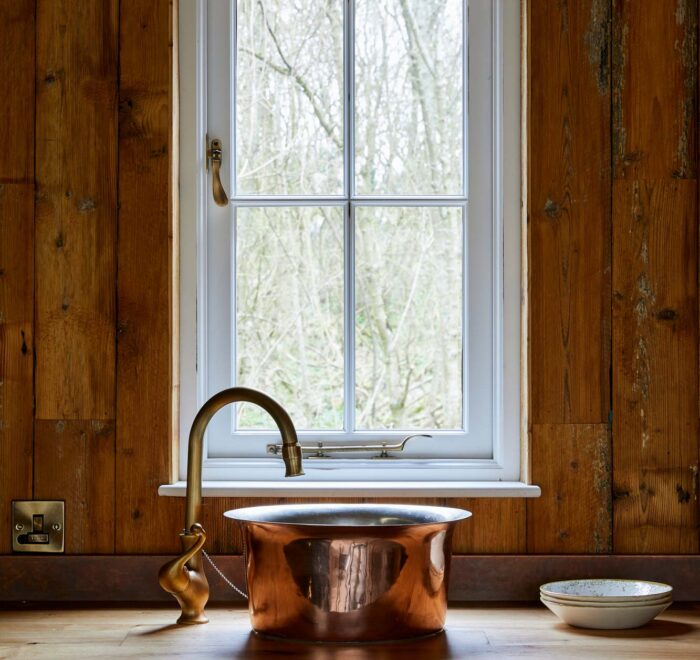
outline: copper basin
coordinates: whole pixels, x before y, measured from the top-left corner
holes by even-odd
[[[253,630],[264,635],[309,641],[357,642],[403,639],[428,635],[443,630],[447,606],[447,591],[453,529],[457,522],[471,516],[470,512],[461,509],[427,506],[388,504],[307,504],[251,507],[227,511],[224,516],[239,522],[244,540],[250,614]]]

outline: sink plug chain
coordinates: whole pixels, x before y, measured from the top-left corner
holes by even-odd
[[[207,552],[202,549],[202,553],[203,555],[218,574],[230,587],[247,600],[248,599],[248,595],[234,584],[232,581],[227,578],[207,553]]]

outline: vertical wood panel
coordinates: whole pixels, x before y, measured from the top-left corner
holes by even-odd
[[[564,1],[560,2],[532,2],[528,4],[529,88],[529,171],[530,273],[530,374],[531,466],[533,482],[542,487],[542,499],[527,503],[527,550],[533,552],[604,552],[610,549],[611,528],[610,495],[611,468],[606,428],[610,407],[611,313],[611,0]],[[587,509],[581,516],[582,501]]]
[[[84,553],[113,553],[115,549],[114,490],[114,423],[101,421],[49,421],[43,420],[36,423],[35,467],[35,499],[65,499],[65,552],[69,554]]]
[[[459,554],[481,554],[485,553],[502,554],[518,554],[526,551],[526,501],[521,498],[487,498],[483,499],[451,500],[442,501],[444,505],[464,508],[472,512],[472,517],[456,528],[453,543],[453,552]]]
[[[610,436],[607,425],[591,425],[546,425],[533,427],[531,451],[532,459],[532,480],[542,488],[542,497],[527,502],[527,551],[533,553],[609,553],[612,549],[612,501]]]
[[[0,2],[0,115],[3,119],[3,126],[0,130],[0,532],[0,554],[11,550],[10,529],[11,508],[9,503],[13,499],[30,499],[32,495],[33,447],[33,304],[34,280],[34,62],[35,24],[34,1]]]
[[[698,292],[697,114],[697,3],[693,0],[662,0],[652,3],[615,0],[613,23],[613,150],[615,169],[613,196],[613,350],[614,408],[613,435],[614,486],[614,548],[616,552],[698,552],[697,470],[698,466]]]
[[[9,529],[10,511],[9,501],[13,499],[32,499],[34,402],[33,357],[34,353],[33,336],[34,200],[34,185],[25,183],[0,184],[0,292],[0,504],[0,524],[5,520]],[[0,535],[0,551],[10,549],[10,535]]]
[[[115,295],[117,144],[117,0],[90,2],[39,0],[37,4],[37,62],[36,173],[37,183],[36,228],[37,259],[36,264],[36,402],[38,419],[114,419],[115,412]]]
[[[657,0],[641,3],[634,0],[614,0],[613,81],[613,147],[615,178],[680,179],[697,178],[697,0]]]
[[[697,367],[698,363],[697,250],[697,190],[695,181],[670,180],[657,182],[616,181],[614,192],[614,417],[613,428],[614,492],[614,547],[616,552],[678,553],[698,551],[697,475],[698,465]]]
[[[0,536],[0,554],[11,550],[10,526],[11,512],[10,502],[14,499],[32,499],[33,441],[33,359],[32,326],[30,322],[0,322],[0,529],[4,531]],[[0,193],[0,215],[4,211]]]
[[[117,488],[118,552],[157,552],[177,546],[177,534],[182,526],[184,502],[157,496],[157,486],[170,480],[171,462],[171,340],[173,336],[170,315],[172,306],[171,275],[172,226],[171,213],[172,116],[171,87],[171,10],[169,0],[122,0],[120,15],[119,212],[118,326],[117,421]]]
[[[610,9],[608,0],[565,0],[561,2],[530,2],[529,7],[529,133],[530,311],[530,365],[531,423],[605,423],[609,412],[610,329],[610,176]]]
[[[0,182],[24,182],[33,183],[34,177],[34,85],[35,13],[34,0],[4,0],[0,5],[0,116],[3,122],[0,132]]]

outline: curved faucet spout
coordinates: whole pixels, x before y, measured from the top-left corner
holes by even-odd
[[[194,523],[199,522],[201,506],[203,440],[206,429],[214,414],[229,403],[244,402],[254,403],[268,412],[279,428],[283,445],[283,457],[286,469],[285,473],[286,477],[303,475],[301,450],[299,446],[296,431],[291,419],[282,406],[269,396],[257,390],[241,387],[234,387],[222,391],[210,398],[201,408],[194,419],[189,436],[186,510],[185,529],[189,529]]]
[[[172,590],[172,582],[163,588],[175,595],[182,608],[182,615],[177,623],[207,623],[203,609],[210,595],[202,560],[202,549],[206,535],[199,522],[202,498],[202,474],[203,442],[206,429],[214,414],[227,404],[239,402],[249,402],[258,405],[269,413],[279,428],[283,445],[282,452],[287,477],[302,475],[302,455],[295,428],[288,414],[274,399],[257,390],[241,387],[234,387],[222,391],[210,398],[198,412],[193,422],[189,437],[187,479],[185,531],[181,534],[184,552],[179,558],[167,564],[162,570],[170,569],[170,575],[177,578],[177,593]]]

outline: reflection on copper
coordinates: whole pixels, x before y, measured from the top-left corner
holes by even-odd
[[[297,640],[346,642],[396,640],[433,634],[442,630],[445,621],[452,534],[455,523],[471,514],[457,509],[403,505],[319,505],[260,507],[230,511],[226,515],[240,522],[245,542],[250,616],[254,630],[262,634]]]
[[[375,601],[387,592],[396,581],[407,557],[402,545],[391,540],[367,539],[339,540],[304,538],[289,543],[284,549],[287,564],[301,593],[313,604],[329,612],[342,612],[360,609]]]
[[[428,568],[429,588],[434,592],[439,591],[446,579],[445,573],[446,569],[445,543],[447,532],[443,530],[432,535],[429,539],[429,564]]]

